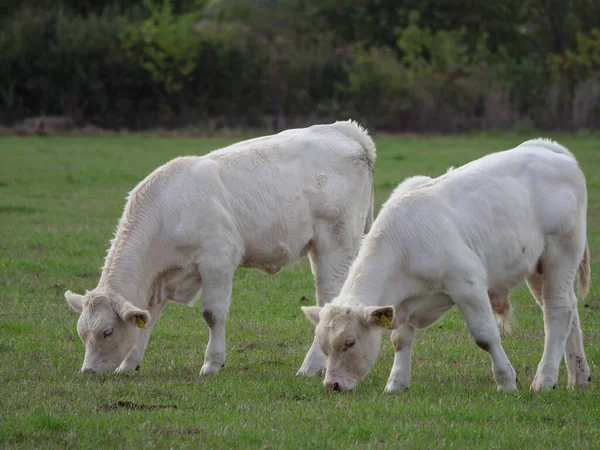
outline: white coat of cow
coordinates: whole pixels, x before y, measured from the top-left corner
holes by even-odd
[[[429,326],[454,305],[458,306],[477,345],[490,354],[494,376],[499,389],[512,390],[517,388],[516,374],[503,349],[492,311],[504,316],[509,312],[508,295],[510,290],[524,279],[543,311],[545,330],[544,353],[531,386],[533,390],[546,390],[556,386],[562,354],[566,362],[569,387],[586,387],[590,379],[590,371],[585,357],[573,283],[578,276],[580,296],[587,295],[590,273],[586,228],[587,196],[585,178],[574,157],[567,149],[552,141],[538,139],[525,142],[515,149],[491,154],[431,180],[426,177],[409,178],[393,192],[364,240],[338,297],[324,307],[303,307],[304,312],[316,326],[316,338],[327,357],[325,388],[343,391],[351,390],[365,377],[379,354],[382,333],[385,328],[392,328],[391,339],[397,353],[385,391],[401,391],[409,387],[412,346],[415,330]]]
[[[317,305],[324,305],[338,294],[364,235],[373,223],[373,171],[375,147],[367,132],[353,120],[284,131],[275,135],[244,141],[199,157],[183,157],[175,159],[155,170],[130,193],[96,288],[83,295],[65,292],[68,304],[81,313],[77,327],[86,348],[82,371],[99,373],[114,370],[124,372],[138,368],[146,348],[150,333],[167,301],[190,304],[202,293],[202,315],[209,328],[209,338],[201,374],[215,373],[225,365],[225,322],[231,300],[233,274],[238,267],[255,267],[273,275],[286,265],[308,254],[315,278]],[[310,376],[321,372],[325,366],[325,357],[314,341],[298,374]]]

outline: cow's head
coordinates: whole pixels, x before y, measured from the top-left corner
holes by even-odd
[[[81,370],[83,372],[102,373],[115,370],[124,359],[135,343],[140,328],[144,328],[150,320],[150,313],[136,307],[118,294],[90,291],[84,296],[67,291],[64,296],[73,309],[81,313],[77,326],[77,330],[86,348],[84,361]]]
[[[378,307],[363,307],[335,306],[330,304],[323,307],[302,307],[303,312],[316,326],[316,338],[327,359],[326,371],[324,384],[327,389],[333,389],[339,391],[351,391],[366,376],[377,358],[380,350],[382,331],[390,327],[394,319],[394,307],[390,306]]]

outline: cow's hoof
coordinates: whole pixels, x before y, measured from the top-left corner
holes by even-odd
[[[591,376],[588,371],[586,372],[582,372],[578,373],[576,377],[569,377],[567,388],[572,389],[585,390],[588,386],[591,380]]]
[[[544,392],[552,390],[556,387],[556,381],[544,378],[544,377],[536,375],[531,385],[530,390],[538,392]]]
[[[504,386],[498,386],[497,389],[498,392],[513,392],[518,390],[517,386],[515,385],[508,385]]]
[[[200,373],[200,375],[212,375],[217,373],[223,366],[224,368],[224,363],[210,362],[206,362],[202,367]]]
[[[317,366],[319,367],[310,367],[306,368],[302,367],[297,371],[296,376],[302,376],[312,378],[312,377],[321,376],[325,373],[325,367]]]
[[[123,363],[116,369],[115,368],[115,373],[120,374],[128,373],[134,371],[139,370],[140,365],[139,364],[135,365],[135,366]]]
[[[405,383],[399,381],[395,382],[388,381],[388,382],[385,388],[384,392],[389,393],[401,393],[407,391],[409,388],[409,384]]]

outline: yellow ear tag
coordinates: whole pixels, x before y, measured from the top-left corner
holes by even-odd
[[[137,316],[136,319],[136,325],[139,326],[137,327],[142,329],[146,328],[146,325],[142,318],[139,316]]]
[[[391,321],[385,315],[381,315],[380,319],[380,323],[383,328],[390,328],[391,326]]]

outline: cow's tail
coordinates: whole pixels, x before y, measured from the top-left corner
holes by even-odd
[[[351,119],[346,121],[337,121],[334,125],[347,136],[356,141],[362,148],[362,154],[360,158],[366,165],[369,171],[370,185],[370,203],[365,223],[364,234],[367,234],[371,228],[374,221],[374,190],[373,186],[374,166],[376,158],[376,148],[373,140],[366,129],[357,122]]]
[[[365,236],[368,232],[369,232],[373,224],[374,220],[374,189],[372,183],[371,184],[371,193],[370,204],[366,219],[364,231]]]
[[[581,261],[579,265],[577,277],[578,281],[578,292],[580,299],[584,299],[588,295],[589,291],[591,271],[590,264],[590,256],[589,247],[587,241],[586,242],[584,253]]]

